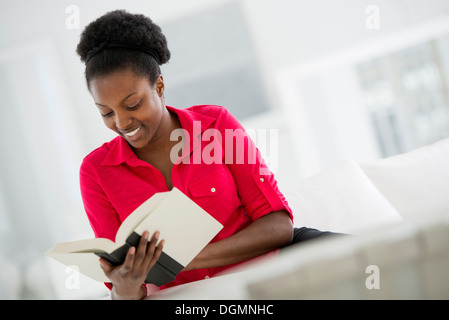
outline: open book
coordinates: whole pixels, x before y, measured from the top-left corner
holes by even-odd
[[[176,275],[208,244],[223,227],[221,224],[177,188],[173,188],[172,191],[157,193],[143,203],[124,220],[117,232],[115,242],[104,238],[98,238],[60,243],[44,254],[68,266],[76,266],[81,273],[97,281],[110,282],[99,265],[99,257],[103,257],[113,265],[119,265],[124,262],[128,249],[132,246],[137,246],[140,238],[144,231],[150,231],[150,236],[156,231],[160,232],[159,241],[165,240],[163,251],[160,257],[148,274],[145,282],[161,286],[175,279]]]

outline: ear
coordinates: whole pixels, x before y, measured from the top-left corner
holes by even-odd
[[[162,75],[159,75],[159,76],[155,83],[154,88],[160,97],[163,97],[164,92],[165,88],[164,80]]]

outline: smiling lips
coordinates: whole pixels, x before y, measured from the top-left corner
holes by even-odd
[[[140,130],[142,126],[139,127],[133,131],[128,133],[125,133],[126,136],[131,138],[132,137],[136,135],[139,130]]]

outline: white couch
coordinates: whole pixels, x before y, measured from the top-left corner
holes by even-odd
[[[309,225],[321,229],[360,234],[367,228],[375,228],[384,223],[390,223],[403,220],[409,221],[423,216],[449,213],[449,138],[431,145],[403,154],[367,163],[359,164],[349,160],[335,165],[296,185],[292,185],[284,192],[294,210],[297,225]]]
[[[348,160],[326,169],[312,177],[283,190],[294,212],[296,225],[353,234],[354,237],[316,241],[290,248],[280,257],[239,269],[229,274],[161,291],[152,295],[150,299],[307,299],[311,298],[350,299],[442,298],[449,299],[449,203],[449,138],[436,143],[398,156],[361,164]],[[42,297],[41,288],[51,282],[57,299],[93,299],[108,296],[104,285],[81,276],[79,291],[66,289],[67,270],[51,261],[46,269],[40,262],[26,274],[34,279],[34,287],[27,290],[36,292],[35,297]],[[16,269],[4,263],[1,268],[8,277],[0,279],[1,286],[0,295],[3,299],[15,299],[19,297],[22,281]],[[380,289],[368,289],[366,283],[373,274],[366,273],[372,266],[380,268]],[[52,274],[51,280],[47,277],[34,277],[43,270]],[[43,298],[50,297],[47,293]]]
[[[152,295],[149,299],[449,299],[449,138],[431,145],[400,155],[368,163],[360,164],[350,161],[337,164],[289,188],[284,192],[294,212],[296,225],[352,234],[354,236],[317,240],[291,247],[278,257],[237,269],[232,273],[161,291]]]

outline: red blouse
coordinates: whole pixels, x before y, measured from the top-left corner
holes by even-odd
[[[167,106],[168,111],[176,114],[185,132],[186,143],[181,156],[174,163],[172,174],[173,185],[183,192],[221,223],[225,226],[211,242],[215,242],[228,237],[245,228],[253,221],[271,212],[285,210],[293,217],[287,202],[279,190],[274,176],[268,169],[258,150],[241,125],[224,107],[206,105],[192,107],[185,109],[177,109]],[[156,192],[168,191],[168,187],[162,174],[150,164],[137,158],[124,138],[118,136],[95,150],[85,157],[80,169],[80,186],[85,210],[95,235],[113,240],[122,221],[134,210]],[[181,272],[174,280],[160,289],[210,277],[230,267],[199,269]]]

